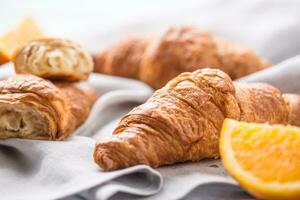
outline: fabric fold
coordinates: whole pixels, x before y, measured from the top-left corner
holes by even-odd
[[[151,195],[156,193],[160,190],[162,183],[162,176],[156,171],[147,166],[138,166],[109,173],[104,172],[95,165],[91,156],[95,141],[87,137],[75,136],[67,140],[56,142],[14,139],[0,141],[0,160],[1,164],[0,173],[1,178],[0,185],[1,198],[18,200],[29,199],[35,200],[36,199],[56,199],[64,197],[92,188],[96,191],[97,199],[107,199],[118,192],[123,192],[142,195]]]

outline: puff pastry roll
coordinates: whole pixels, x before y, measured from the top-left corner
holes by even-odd
[[[300,95],[282,95],[278,89],[270,85],[261,83],[233,83],[229,76],[219,70],[213,69],[202,69],[191,73],[183,73],[170,81],[168,84],[161,89],[156,91],[145,103],[135,108],[122,119],[114,131],[112,137],[106,140],[99,141],[96,145],[94,153],[94,159],[99,166],[108,171],[132,166],[140,164],[145,164],[154,167],[182,162],[193,161],[198,161],[205,158],[219,158],[219,135],[223,122],[225,118],[230,118],[242,121],[262,123],[266,122],[273,123],[299,125],[300,117]]]
[[[80,46],[74,42],[69,40],[53,38],[47,38],[43,39],[34,40],[26,44],[17,51],[14,56],[13,60],[15,67],[16,73],[20,73],[31,74],[52,80],[64,80],[73,81],[86,80],[91,72],[93,71],[93,61],[91,56]]]
[[[234,43],[221,38],[218,38],[208,33],[196,28],[188,27],[180,27],[170,29],[160,37],[153,41],[148,47],[143,56],[140,72],[140,79],[156,89],[160,88],[173,78],[184,72],[191,72],[205,67],[220,69],[229,75],[233,80],[249,74],[263,69],[270,65],[268,64],[265,59],[259,57],[251,50]]]
[[[148,40],[144,38],[140,38],[130,37],[122,41],[96,56],[94,57],[95,67],[94,71],[106,74],[120,76],[129,78],[138,79],[139,75],[141,60],[148,43]]]
[[[96,99],[96,95],[94,91],[71,83],[59,83],[55,85],[49,81],[43,79],[32,75],[16,75],[6,80],[0,81],[0,139],[11,138],[23,138],[32,139],[55,140],[62,140],[72,133],[72,131],[84,121],[87,117],[93,104]]]
[[[162,34],[155,37],[147,38],[139,38],[141,37],[130,38],[118,43],[94,56],[95,68],[95,72],[138,79],[148,84],[152,87],[156,89],[163,87],[169,81],[173,78],[184,72],[190,72],[207,67],[219,69],[228,74],[232,79],[236,79],[251,73],[264,69],[270,65],[266,60],[258,56],[251,50],[227,40],[220,38],[214,36],[197,28],[184,26],[171,28]]]

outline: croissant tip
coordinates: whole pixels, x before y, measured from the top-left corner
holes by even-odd
[[[101,148],[97,145],[94,152],[94,159],[97,164],[105,171],[111,171],[119,168],[118,165],[118,163],[112,159],[110,155],[106,152],[104,152],[102,148]]]

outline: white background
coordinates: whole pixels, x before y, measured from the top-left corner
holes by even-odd
[[[251,48],[258,54],[267,58],[275,64],[296,55],[300,54],[300,43],[298,40],[300,33],[300,2],[296,0],[191,0],[153,0],[149,1],[135,0],[128,0],[124,1],[118,0],[102,0],[98,1],[94,0],[51,0],[47,1],[35,0],[0,0],[0,33],[5,32],[8,28],[12,26],[25,15],[32,15],[38,20],[46,32],[50,36],[57,36],[70,38],[74,39],[85,46],[91,51],[96,51],[121,38],[125,37],[129,34],[149,34],[165,29],[171,25],[186,24],[196,25],[217,35],[224,37],[242,44]]]

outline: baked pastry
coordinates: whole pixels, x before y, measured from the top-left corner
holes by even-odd
[[[140,38],[130,37],[113,46],[105,51],[101,52],[98,56],[94,58],[95,66],[95,71],[106,74],[120,76],[129,78],[138,79],[139,72],[141,59],[148,43],[147,39]]]
[[[271,65],[266,60],[262,58],[258,58],[254,52],[249,49],[228,41],[222,38],[217,37],[213,38],[216,48],[217,52],[216,54],[219,62],[219,66],[224,66],[219,68],[228,74],[233,80],[255,72],[263,69]]]
[[[15,75],[8,79],[0,81],[0,139],[13,138],[42,139],[45,140],[62,140],[71,134],[73,130],[83,122],[87,117],[96,97],[95,91],[70,83],[58,83],[55,85],[49,81],[32,75]]]
[[[183,72],[195,71],[196,70],[203,67],[208,67],[215,68],[219,67],[218,59],[216,55],[216,48],[211,36],[209,33],[186,27],[180,28],[172,28],[151,43],[144,54],[141,67],[140,79],[155,88],[160,88],[166,84],[170,80]]]
[[[254,52],[246,48],[220,38],[217,38],[208,33],[192,27],[179,27],[177,28],[171,28],[161,36],[146,40],[142,38],[131,38],[119,43],[112,47],[105,50],[94,57],[95,65],[95,71],[102,73],[138,79],[147,83],[154,88],[160,88],[173,78],[183,72],[190,72],[207,67],[220,69],[228,74],[231,78],[235,79],[265,68],[270,65],[267,61],[256,56]]]
[[[80,46],[74,42],[69,40],[54,38],[43,38],[45,39],[40,39],[29,42],[20,48],[15,54],[13,60],[15,67],[16,73],[28,74],[32,74],[41,77],[52,80],[62,80],[73,81],[86,80],[91,72],[93,71],[93,64],[92,57]]]
[[[283,97],[286,103],[288,104],[290,116],[290,124],[297,126],[300,126],[300,95],[296,94],[284,94]]]
[[[264,123],[262,122],[299,125],[300,116],[294,113],[299,113],[300,109],[299,105],[300,101],[300,96],[293,96],[293,98],[283,97],[278,89],[268,84],[258,83],[249,84],[233,83],[229,76],[220,70],[212,69],[201,69],[192,73],[186,72],[173,79],[165,86],[161,89],[156,91],[147,102],[135,108],[122,119],[114,131],[111,139],[99,141],[95,146],[94,155],[95,162],[106,171],[114,170],[128,167],[140,164],[145,164],[154,167],[189,161],[198,161],[205,158],[219,158],[218,142],[220,129],[225,118],[230,118],[242,121]]]

